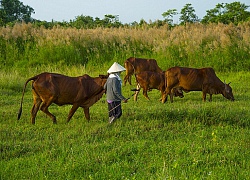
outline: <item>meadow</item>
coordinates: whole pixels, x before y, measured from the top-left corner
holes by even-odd
[[[249,110],[250,96],[250,28],[249,24],[245,23],[237,26],[217,24],[203,25],[197,24],[177,27],[173,29],[165,28],[149,28],[145,27],[138,29],[123,28],[117,29],[106,29],[80,30],[59,27],[51,29],[35,28],[30,24],[18,24],[12,28],[1,28],[0,47],[1,52],[0,93],[0,179],[248,179],[250,175],[250,135],[249,124],[250,114]],[[108,124],[108,112],[105,96],[90,108],[91,121],[87,122],[81,109],[77,110],[70,122],[66,123],[67,115],[71,106],[60,106],[52,105],[49,110],[57,116],[58,124],[54,125],[49,117],[38,111],[35,126],[30,123],[30,112],[32,105],[31,85],[29,85],[24,96],[23,113],[21,119],[17,121],[17,114],[21,99],[22,89],[26,79],[44,71],[60,73],[71,76],[78,76],[86,73],[92,76],[105,73],[115,60],[121,64],[130,56],[155,58],[162,69],[177,65],[192,67],[199,67],[210,66],[214,68],[218,77],[223,81],[230,82],[235,98],[234,103],[219,95],[214,95],[212,102],[202,102],[202,92],[194,92],[186,93],[184,98],[175,98],[174,103],[167,102],[163,104],[159,101],[160,91],[154,90],[148,93],[151,100],[147,101],[140,92],[137,103],[130,99],[128,103],[122,104],[123,110],[123,116],[112,125]],[[135,84],[122,87],[124,96],[129,97],[134,93],[129,90],[135,88]]]

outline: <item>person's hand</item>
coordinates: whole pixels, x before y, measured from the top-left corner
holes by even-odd
[[[128,102],[128,99],[124,99],[123,102],[126,103]]]

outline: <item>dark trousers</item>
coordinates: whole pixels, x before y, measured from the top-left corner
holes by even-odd
[[[122,112],[121,101],[113,101],[112,103],[108,103],[109,117],[113,116],[117,118],[120,118],[122,114]]]

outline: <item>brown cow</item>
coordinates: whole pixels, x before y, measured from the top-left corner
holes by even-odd
[[[78,107],[82,107],[84,110],[85,116],[88,121],[90,120],[89,107],[98,101],[102,96],[105,91],[103,88],[103,86],[106,81],[108,77],[107,75],[101,75],[98,77],[93,78],[86,74],[82,76],[76,77],[69,77],[61,74],[49,73],[45,72],[33,77],[29,78],[24,85],[20,109],[18,115],[18,120],[20,119],[22,111],[22,107],[23,99],[26,87],[29,81],[33,80],[32,81],[33,106],[31,112],[31,120],[32,124],[35,124],[36,115],[39,109],[49,116],[53,121],[53,123],[57,123],[55,116],[49,112],[48,107],[53,103],[54,103],[60,106],[64,105],[69,104],[73,105],[68,115],[67,122],[69,122],[71,118],[74,114]]]
[[[182,90],[186,92],[193,91],[202,91],[203,95],[203,100],[205,103],[206,99],[206,94],[210,94],[210,98],[209,101],[212,101],[212,95],[215,94],[221,94],[226,98],[230,100],[234,101],[234,97],[232,92],[232,88],[228,84],[224,83],[217,77],[213,68],[205,68],[197,69],[193,68],[177,67],[173,67],[169,69],[165,72],[165,73],[167,84],[167,86],[162,101],[166,101],[168,95],[170,95],[171,101],[172,103],[173,101],[173,97],[170,92],[173,88],[178,87],[182,89]]]
[[[147,59],[131,57],[125,61],[124,65],[126,69],[126,74],[124,78],[124,85],[126,85],[127,80],[131,86],[131,77],[133,74],[137,74],[143,71],[161,72],[162,72],[161,68],[158,65],[156,60],[154,59]]]
[[[153,89],[157,89],[157,90],[161,91],[161,95],[163,96],[165,89],[165,72],[159,72],[161,73],[148,71],[144,71],[136,75],[137,85],[137,90],[141,90],[139,89],[143,88],[143,94],[149,101],[149,98],[147,92]],[[177,97],[178,96],[182,98],[184,97],[182,90],[181,90],[174,88],[172,91],[173,95]],[[134,100],[137,101],[137,98],[139,91],[136,91],[134,96]]]

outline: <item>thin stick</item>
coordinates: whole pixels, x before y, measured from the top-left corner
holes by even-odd
[[[120,104],[116,106],[110,110],[108,111],[110,112],[115,109],[121,105],[121,102]],[[127,99],[127,100],[131,98],[133,96],[136,94],[134,94],[130,97],[128,98]]]
[[[121,105],[121,102],[120,104],[111,109],[109,112],[113,111],[115,109]]]

